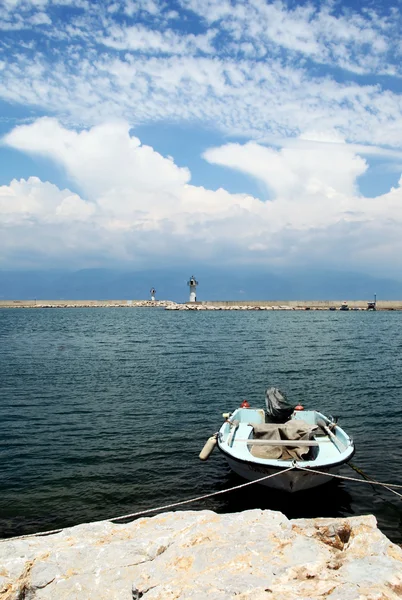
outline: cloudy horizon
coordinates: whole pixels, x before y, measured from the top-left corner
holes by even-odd
[[[0,104],[2,108],[0,158],[0,270],[103,267],[143,269],[186,261],[208,265],[317,270],[323,267],[402,279],[402,130],[400,17],[396,5],[362,9],[354,2],[335,3],[191,0],[127,0],[96,5],[85,0],[6,0],[0,9]]]

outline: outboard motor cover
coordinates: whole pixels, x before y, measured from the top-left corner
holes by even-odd
[[[278,388],[273,387],[266,390],[266,399],[265,397],[266,407],[267,421],[275,423],[283,423],[290,419],[296,405],[291,405],[287,400],[285,394],[281,392]]]

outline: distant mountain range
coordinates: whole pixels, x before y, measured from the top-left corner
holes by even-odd
[[[333,271],[295,272],[288,270],[280,273],[244,267],[219,269],[202,266],[194,269],[194,273],[176,269],[140,271],[135,272],[109,269],[85,269],[77,271],[52,270],[48,271],[0,271],[0,299],[84,299],[148,299],[150,287],[156,287],[156,299],[168,299],[184,303],[188,298],[187,280],[194,274],[199,281],[197,299],[202,300],[339,300],[370,300],[377,293],[377,299],[388,300],[402,299],[402,281],[372,277],[364,274]]]

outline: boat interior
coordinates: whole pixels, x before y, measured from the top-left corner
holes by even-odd
[[[220,444],[223,450],[239,460],[244,460],[267,464],[277,463],[283,467],[285,462],[302,461],[305,466],[322,465],[343,462],[353,454],[353,442],[340,426],[334,424],[320,412],[313,410],[295,410],[290,419],[283,423],[270,423],[264,409],[246,408],[238,408],[223,425],[220,430]]]

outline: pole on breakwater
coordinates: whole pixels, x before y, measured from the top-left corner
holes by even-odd
[[[377,309],[376,294],[374,294],[374,300],[372,303],[371,301],[367,303],[367,310],[372,310],[376,311]]]

